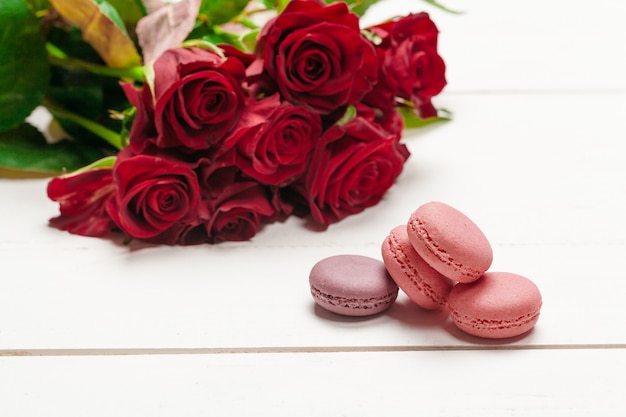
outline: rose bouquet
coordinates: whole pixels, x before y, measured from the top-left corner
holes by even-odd
[[[426,13],[410,14],[362,29],[359,16],[374,2],[348,1],[327,4],[320,0],[209,1],[191,0],[168,3],[154,1],[48,0],[7,0],[26,23],[20,25],[30,38],[28,45],[35,53],[26,58],[27,72],[48,74],[21,88],[28,93],[14,104],[13,117],[0,116],[0,142],[41,158],[19,168],[32,169],[49,154],[62,172],[48,183],[48,197],[59,203],[60,214],[49,221],[52,226],[80,235],[102,237],[120,232],[129,238],[165,244],[192,244],[251,239],[263,225],[295,214],[323,227],[377,204],[401,172],[410,152],[401,140],[404,126],[419,126],[443,119],[430,100],[446,86],[444,61],[437,52],[438,29]],[[34,107],[44,105],[73,139],[46,145],[23,120]],[[11,51],[17,56],[19,44],[1,48]],[[0,97],[0,107],[8,106],[6,97]]]

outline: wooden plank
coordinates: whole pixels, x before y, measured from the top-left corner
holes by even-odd
[[[490,341],[469,337],[456,330],[445,314],[423,311],[402,296],[387,313],[369,318],[353,319],[330,314],[316,307],[308,291],[307,275],[317,256],[336,253],[338,248],[284,248],[275,250],[257,247],[231,248],[227,251],[196,247],[183,250],[161,249],[125,254],[106,251],[52,251],[37,258],[48,271],[34,267],[9,285],[5,281],[1,287],[0,350],[111,348],[220,348],[324,346],[440,346],[510,344],[538,346],[556,344],[626,344],[626,334],[609,324],[626,314],[622,300],[623,277],[614,267],[624,252],[624,246],[594,247],[603,255],[588,255],[589,247],[564,247],[546,245],[537,247],[498,246],[496,268],[521,273],[533,279],[542,291],[544,305],[539,323],[531,334],[518,340]],[[9,256],[21,262],[28,262],[25,252],[8,252]],[[353,248],[345,251],[374,255],[375,248]],[[68,255],[81,261],[66,265],[54,258],[67,260]],[[88,276],[76,271],[90,271]]]
[[[270,415],[275,417],[301,415],[312,417],[334,415],[362,417],[387,415],[400,416],[426,415],[430,416],[503,417],[526,416],[586,417],[591,415],[622,417],[626,412],[622,389],[626,384],[626,350],[583,350],[376,352],[185,355],[47,357],[0,357],[0,415],[63,417],[70,415],[109,416],[135,416],[208,415],[231,416]]]
[[[314,308],[307,281],[310,267],[325,256],[352,252],[379,258],[379,246],[391,227],[403,223],[418,205],[429,200],[443,200],[463,210],[479,224],[493,243],[495,256],[493,268],[520,273],[536,281],[545,297],[540,323],[532,334],[514,343],[525,345],[581,343],[626,343],[626,333],[605,324],[626,316],[626,307],[621,300],[625,284],[621,264],[626,248],[626,222],[622,221],[626,206],[626,156],[621,150],[626,128],[621,120],[626,108],[626,94],[564,95],[447,96],[447,104],[458,112],[452,122],[406,136],[413,154],[401,177],[380,205],[340,222],[322,233],[307,230],[298,218],[265,228],[252,242],[192,247],[125,246],[103,240],[75,236],[46,227],[46,220],[57,213],[56,205],[45,198],[45,180],[1,180],[4,216],[0,216],[0,254],[3,270],[0,280],[0,350],[111,348],[222,348],[300,346],[418,346],[476,345],[485,342],[469,339],[455,331],[444,316],[425,312],[409,304],[403,296],[389,313],[369,319],[341,319]]]

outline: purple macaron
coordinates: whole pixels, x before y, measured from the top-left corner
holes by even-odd
[[[397,297],[399,288],[389,275],[382,261],[365,256],[348,254],[332,256],[321,260],[314,265],[310,272],[309,279],[311,293],[316,303],[325,309],[335,313],[350,316],[365,316],[379,313],[391,306]]]

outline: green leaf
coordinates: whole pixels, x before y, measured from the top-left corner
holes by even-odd
[[[126,27],[134,27],[138,21],[138,20],[147,15],[147,11],[144,5],[141,0],[108,0],[108,2],[118,13],[124,23]]]
[[[203,20],[210,25],[219,25],[230,21],[243,12],[244,8],[246,7],[250,0],[202,0],[199,12],[199,16],[200,20]]]
[[[104,65],[96,64],[92,62],[71,57],[59,48],[53,43],[47,42],[46,47],[49,55],[48,56],[49,61],[52,66],[61,67],[71,70],[84,70],[93,74],[120,79],[139,81],[143,81],[143,69],[140,65],[122,68],[115,68]]]
[[[358,1],[355,1],[351,7],[351,11],[355,13],[360,16],[363,16],[369,7],[378,2],[378,0],[362,0]]]
[[[49,67],[44,40],[41,34],[38,21],[32,13],[24,0],[3,0],[0,9],[0,131],[9,129],[16,126],[23,121],[42,100],[49,78]]]
[[[413,108],[404,106],[401,106],[397,108],[403,116],[404,122],[406,128],[419,128],[427,126],[438,122],[449,121],[452,113],[444,109],[439,109],[439,113],[444,115],[425,119],[419,117]]]
[[[336,123],[338,126],[342,126],[348,123],[354,119],[356,117],[357,113],[356,107],[353,105],[349,105],[346,109],[346,110],[342,116]]]
[[[26,1],[31,9],[36,14],[41,11],[45,11],[45,10],[49,9],[50,5],[48,0],[26,0]]]
[[[349,7],[351,11],[362,17],[369,7],[378,2],[380,0],[343,0]],[[329,4],[336,2],[336,0],[326,0],[326,3]]]
[[[133,67],[141,64],[141,58],[134,43],[129,37],[125,29],[119,26],[121,21],[110,5],[102,7],[94,0],[49,0],[62,17],[81,30],[84,40],[96,50],[107,65],[116,68]],[[107,13],[112,15],[112,19]]]
[[[191,38],[190,40],[183,42],[183,45],[191,46],[196,42],[200,42],[200,47],[208,47],[206,46],[202,46],[201,42],[207,42],[214,45],[214,51],[221,53],[215,45],[224,44],[229,44],[241,50],[251,52],[252,50],[248,48],[248,44],[244,43],[244,38],[246,35],[242,36],[238,34],[231,33],[220,30],[219,26],[208,28],[200,38]]]
[[[127,37],[128,35],[124,22],[115,8],[111,4],[104,0],[92,0],[99,6],[101,13],[108,17]]]
[[[108,156],[101,158],[90,164],[84,166],[74,171],[69,173],[68,176],[74,175],[89,171],[94,169],[103,168],[112,168],[116,161],[117,156]]]
[[[446,12],[453,14],[462,14],[463,12],[450,9],[435,0],[421,0],[427,3]]]
[[[286,7],[290,0],[259,0],[261,4],[263,4],[267,9],[281,11]]]
[[[241,42],[242,44],[248,52],[252,52],[252,53],[256,50],[256,46],[258,37],[260,30],[257,29],[246,34],[241,38]]]
[[[0,168],[35,173],[41,173],[53,175],[68,171],[73,171],[102,158],[106,155],[100,149],[65,140],[54,144],[48,144],[41,132],[31,125],[23,123],[13,129],[0,133]]]

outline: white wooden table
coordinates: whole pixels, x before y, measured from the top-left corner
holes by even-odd
[[[454,112],[452,122],[405,134],[412,156],[400,178],[381,204],[319,233],[305,229],[298,218],[266,228],[251,242],[189,247],[119,246],[109,241],[75,236],[47,227],[47,219],[57,214],[58,206],[45,197],[46,179],[0,179],[0,416],[222,416],[429,416],[626,416],[626,272],[626,58],[626,3],[621,0],[500,2],[483,0],[443,1],[451,7],[467,11],[461,16],[449,15],[418,2],[396,0],[377,4],[368,21],[398,13],[427,9],[441,30],[440,50],[448,65],[449,86],[435,103]],[[380,243],[392,227],[405,221],[417,206],[429,200],[442,200],[466,212],[483,230],[494,246],[494,270],[507,270],[531,277],[543,292],[544,306],[536,329],[521,339],[491,342],[460,334],[443,314],[423,311],[402,295],[388,313],[365,319],[340,318],[315,307],[308,288],[308,271],[315,262],[327,256],[351,252],[380,258]]]

